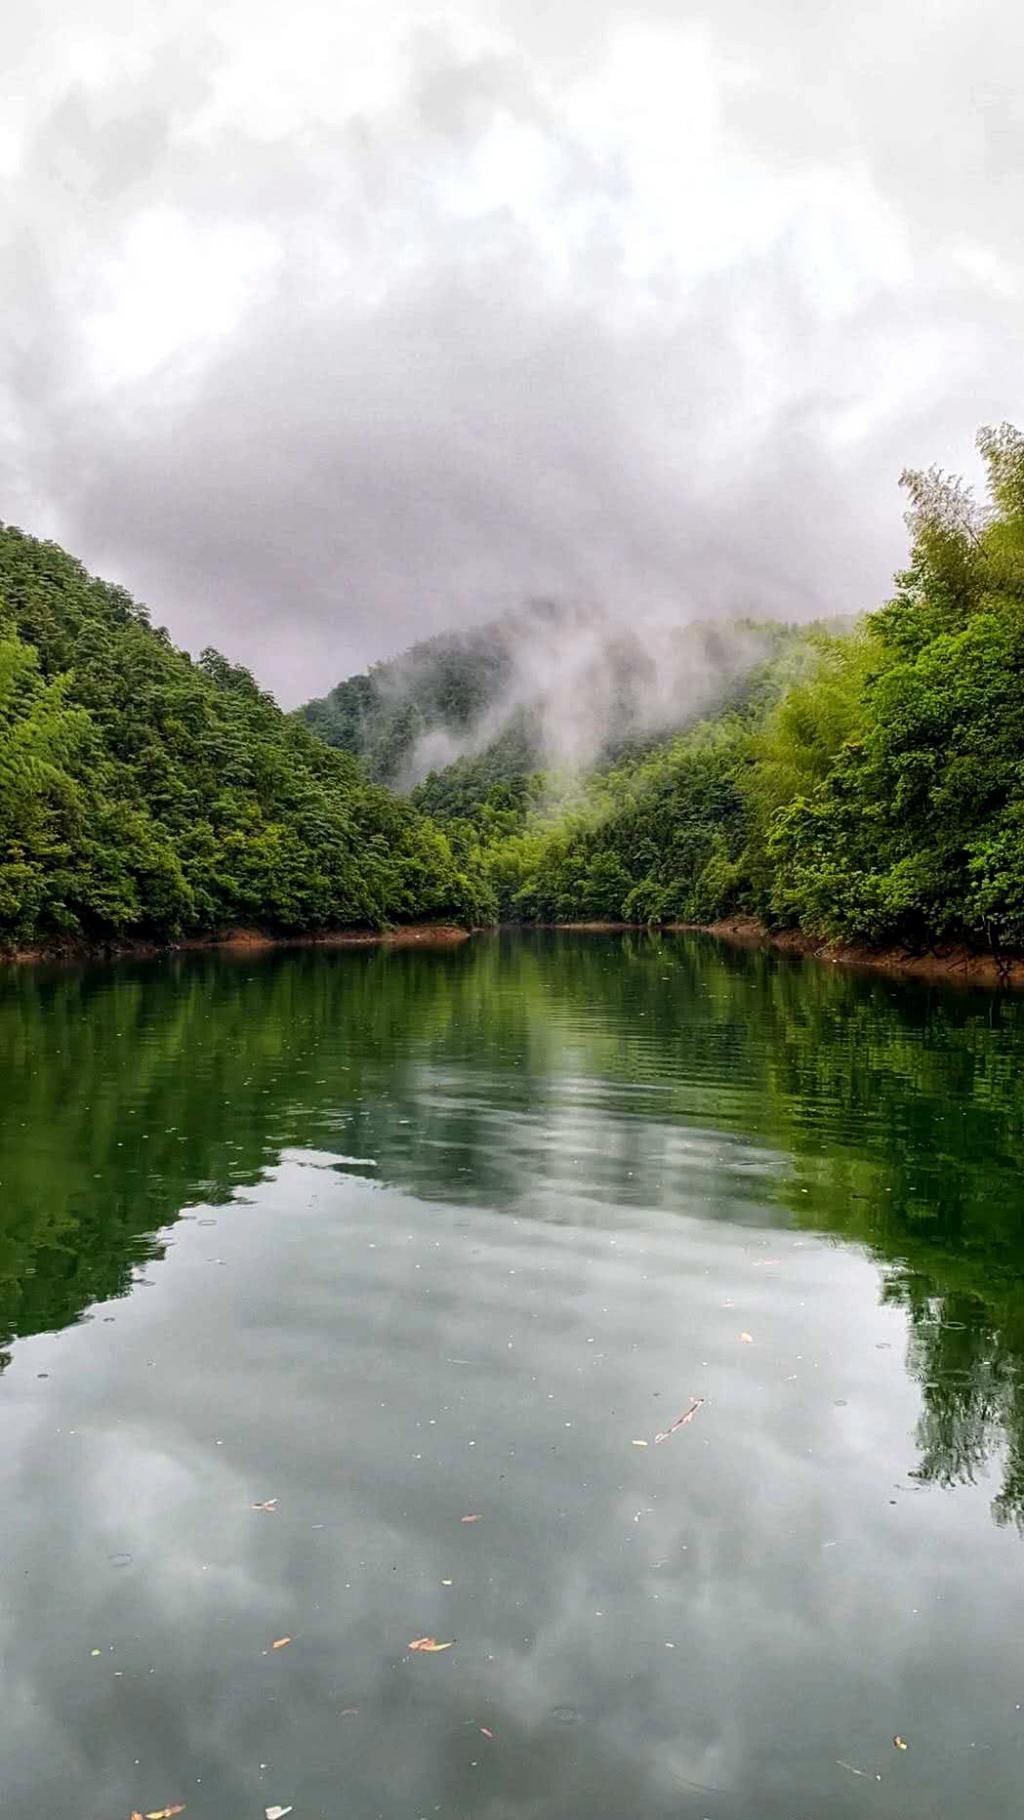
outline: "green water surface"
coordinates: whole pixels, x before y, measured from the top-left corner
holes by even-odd
[[[81,970],[9,970],[0,976],[0,1806],[4,1820],[117,1820],[184,1802],[186,1820],[261,1820],[269,1806],[292,1806],[295,1820],[850,1820],[1005,1820],[1024,1811],[1024,1000],[899,983],[681,937],[481,937],[457,949],[196,956]]]

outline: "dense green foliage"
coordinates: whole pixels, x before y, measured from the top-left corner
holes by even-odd
[[[396,658],[377,664],[369,672],[344,679],[326,697],[310,702],[300,712],[301,718],[328,743],[362,759],[370,776],[385,785],[405,783],[413,753],[426,736],[438,734],[457,740],[471,732],[511,685],[513,665],[511,641],[519,631],[515,621],[448,634],[420,642]],[[536,752],[528,757],[531,768],[536,762]]]
[[[461,756],[442,769],[433,771],[412,792],[412,801],[423,811],[444,821],[486,818],[487,809],[526,808],[543,789],[540,761],[542,741],[536,717],[525,710],[516,710],[498,735],[479,754]]]
[[[301,722],[283,714],[248,674],[209,649],[196,663],[177,650],[123,591],[95,580],[60,549],[0,528],[0,942],[16,943],[71,935],[93,940],[130,935],[162,940],[246,922],[283,932],[441,916],[477,920],[490,914],[492,900],[468,853],[412,807],[367,782],[354,760],[327,747]]]
[[[488,826],[488,804],[477,818],[504,913],[542,920],[706,921],[740,912],[824,936],[923,946],[942,938],[999,948],[1024,945],[1024,438],[1006,426],[979,438],[989,477],[991,504],[981,510],[962,487],[935,472],[903,476],[911,497],[912,554],[891,601],[846,636],[815,632],[783,647],[744,702],[650,753],[598,776],[569,801],[537,802],[510,827],[507,815]]]

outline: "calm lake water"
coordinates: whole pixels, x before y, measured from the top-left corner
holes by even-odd
[[[456,950],[268,953],[0,976],[0,1808],[5,1820],[119,1820],[184,1802],[187,1820],[257,1820],[279,1805],[301,1820],[854,1820],[1007,1820],[1024,1806],[1024,1001],[905,984],[717,946],[708,938],[482,937]],[[691,1422],[654,1441],[700,1398]]]

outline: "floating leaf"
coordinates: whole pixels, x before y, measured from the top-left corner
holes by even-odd
[[[272,1805],[265,1809],[266,1820],[284,1820],[284,1816],[292,1813],[294,1808],[290,1805],[286,1806],[276,1805]]]
[[[492,1731],[486,1727],[480,1725],[479,1729],[482,1735],[493,1741],[494,1735]]]
[[[291,1636],[285,1636],[273,1641],[271,1648],[274,1650],[279,1650],[290,1644],[293,1640]]]
[[[275,1497],[260,1502],[254,1503],[251,1508],[255,1511],[275,1514],[278,1499]]]
[[[648,1444],[645,1439],[634,1439],[631,1444],[635,1447],[640,1448],[646,1448]]]
[[[893,1744],[898,1750],[905,1751],[909,1748],[905,1739],[898,1734],[893,1737]]]
[[[655,1443],[659,1444],[667,1440],[678,1429],[689,1424],[703,1404],[705,1399],[701,1397],[692,1400],[688,1409],[673,1422],[666,1431],[658,1433],[655,1437]]]
[[[169,1820],[185,1811],[185,1803],[179,1803],[156,1810],[150,1811],[139,1817],[138,1820]],[[135,1815],[132,1820],[137,1820]]]
[[[464,1516],[459,1520],[464,1524],[475,1524],[481,1520],[480,1514],[469,1514]]]
[[[453,1646],[452,1642],[439,1642],[431,1637],[422,1637],[410,1642],[408,1648],[413,1651],[428,1653],[438,1653],[448,1650]]]

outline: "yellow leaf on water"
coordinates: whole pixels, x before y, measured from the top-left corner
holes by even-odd
[[[893,1739],[893,1743],[896,1748],[902,1751],[906,1751],[908,1747],[906,1740],[899,1735],[895,1735]]]
[[[290,1644],[293,1639],[291,1636],[285,1636],[274,1641],[271,1646],[274,1651],[278,1650]]]
[[[648,1444],[646,1440],[642,1439],[633,1439],[632,1446],[640,1448],[646,1448]]]
[[[452,1642],[439,1642],[431,1637],[423,1637],[411,1641],[408,1646],[411,1651],[427,1653],[438,1653],[448,1650],[453,1646]]]
[[[169,1820],[185,1811],[185,1804],[181,1803],[164,1807],[159,1810],[149,1811],[143,1816],[143,1820]]]

